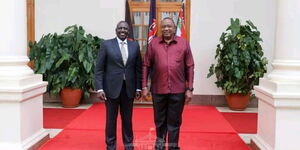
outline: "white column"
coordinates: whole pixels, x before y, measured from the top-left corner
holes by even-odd
[[[260,80],[259,86],[255,87],[255,93],[259,100],[258,111],[258,133],[252,140],[261,150],[293,150],[300,149],[299,138],[300,140],[300,41],[300,0],[277,0],[278,9],[277,12],[277,22],[276,37],[275,56],[273,62],[272,61],[273,70],[267,77]]]
[[[33,74],[33,71],[26,65],[29,60],[27,56],[27,48],[26,6],[26,0],[0,0],[0,16],[1,20],[0,27],[0,100],[0,117],[1,121],[0,126],[0,150],[20,150],[27,149],[31,147],[42,139],[48,136],[48,135],[43,128],[42,95],[46,90],[47,83],[42,81],[42,76]]]

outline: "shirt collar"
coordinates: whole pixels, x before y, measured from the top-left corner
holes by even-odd
[[[170,44],[173,43],[177,43],[177,38],[179,37],[175,35],[171,41]],[[159,36],[159,43],[166,43],[161,36],[160,38]]]
[[[116,37],[119,45],[121,42],[124,42],[124,44],[127,44],[127,38],[123,41],[117,37]]]

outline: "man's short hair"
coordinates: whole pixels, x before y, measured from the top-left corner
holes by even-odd
[[[167,20],[171,20],[174,26],[176,26],[174,20],[170,17],[166,17],[162,19],[162,21]]]
[[[126,21],[122,20],[118,22],[116,26],[116,28],[120,25],[118,24],[125,23],[129,26],[129,25]]]

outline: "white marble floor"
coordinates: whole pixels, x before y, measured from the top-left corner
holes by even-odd
[[[242,111],[233,111],[231,110],[227,107],[216,107],[219,112],[228,112],[245,113],[257,113],[257,108],[247,108],[246,110]],[[69,109],[71,108],[66,108],[62,107],[61,103],[44,103],[44,108],[58,108]],[[239,135],[243,140],[246,144],[250,144],[251,137],[252,138],[255,134],[239,134]],[[55,137],[58,133],[62,131],[62,129],[46,129],[49,133],[51,138]],[[93,104],[81,104],[79,107],[73,108],[71,109],[87,109]]]
[[[257,113],[257,110],[259,109],[255,108],[247,108],[243,111],[234,111],[230,109],[227,107],[216,107],[219,112],[229,112],[244,113]]]

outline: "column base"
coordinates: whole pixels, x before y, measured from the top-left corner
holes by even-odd
[[[267,143],[257,135],[256,135],[251,139],[250,144],[251,150],[274,150],[267,144],[269,143]]]
[[[30,76],[34,73],[32,69],[30,69],[30,67],[26,65],[29,61],[29,60],[27,56],[0,56],[0,78],[3,77],[15,77]],[[24,48],[26,49],[25,46]]]
[[[24,150],[33,149],[39,145],[41,141],[44,141],[49,138],[49,134],[43,129],[43,94],[46,90],[47,82],[42,81],[42,76],[40,75],[33,74],[31,75],[15,77],[0,77],[0,116],[1,120],[0,127],[0,149],[7,150]]]
[[[258,109],[258,131],[256,136],[252,139],[255,144],[259,149],[266,150],[272,150],[299,149],[300,129],[300,122],[299,118],[300,114],[300,82],[294,82],[274,81],[266,79],[260,79],[260,85],[255,87],[255,95],[259,98]]]
[[[32,136],[23,142],[23,144],[22,144],[24,149],[31,150],[35,150],[37,149],[45,143],[50,139],[50,135],[49,134],[46,130],[42,129],[38,133]]]
[[[0,142],[0,149],[7,150],[35,150],[39,148],[39,147],[50,139],[49,135],[50,134],[45,131],[47,130],[41,129],[39,132],[33,135],[25,140],[21,142]]]

